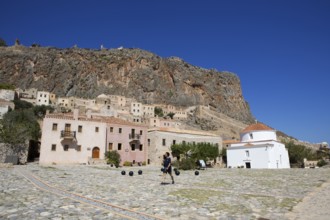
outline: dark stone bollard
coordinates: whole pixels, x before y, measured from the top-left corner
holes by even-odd
[[[142,175],[142,170],[139,170],[138,173],[140,175]]]
[[[131,170],[129,173],[129,176],[133,176],[134,174],[133,170],[132,172]]]
[[[195,171],[195,174],[196,176],[199,175],[199,171]]]
[[[124,175],[127,173],[125,171],[121,171],[121,174]]]
[[[180,171],[176,170],[175,173],[178,177],[180,175]]]

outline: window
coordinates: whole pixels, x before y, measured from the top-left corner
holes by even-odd
[[[162,139],[162,146],[166,146],[166,139]]]
[[[81,150],[81,145],[77,145],[77,146],[76,150],[80,152]]]
[[[110,131],[112,134],[113,130],[113,127],[110,127]]]
[[[131,144],[131,150],[134,151],[135,151],[135,144]]]
[[[64,151],[68,151],[69,147],[69,145],[64,145]]]
[[[122,128],[119,128],[119,133],[122,133]]]
[[[173,145],[177,144],[176,143],[176,140],[173,140]]]
[[[56,151],[56,144],[52,144],[51,147],[51,151]]]
[[[139,147],[139,150],[142,151],[143,151],[143,147],[142,143]]]
[[[182,141],[182,144],[186,144],[186,141]]]
[[[148,139],[147,142],[148,142],[148,146],[150,146],[150,139]]]
[[[253,139],[253,134],[252,133],[248,134],[250,135],[250,139]]]
[[[143,133],[142,129],[141,131],[140,129],[140,135],[144,134]]]
[[[244,152],[246,153],[246,157],[249,157],[249,151],[247,150]]]
[[[66,132],[70,132],[71,130],[71,124],[65,124],[65,130]]]
[[[120,143],[118,143],[118,150],[121,150],[122,148],[122,144]]]
[[[95,127],[95,132],[99,132],[99,127]]]
[[[57,123],[53,123],[52,128],[53,131],[56,131],[57,129]]]
[[[108,149],[109,151],[113,150],[113,143],[109,143],[108,145]]]
[[[82,132],[82,126],[80,124],[78,127],[78,132]]]

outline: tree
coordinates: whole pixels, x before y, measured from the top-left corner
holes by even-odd
[[[303,145],[295,144],[292,141],[290,142],[285,143],[285,145],[288,150],[290,164],[297,164],[302,167],[304,158],[305,158],[308,160],[313,160],[317,159],[317,154],[311,149]]]
[[[222,157],[222,161],[227,164],[227,149],[223,147],[221,150],[220,155]]]
[[[120,154],[116,151],[109,151],[105,153],[105,157],[107,158],[107,163],[112,164],[113,164],[117,167],[119,166],[121,158],[120,159]]]
[[[48,109],[51,114],[54,110],[54,108],[50,106],[42,105],[38,106],[34,106],[33,109],[35,116],[39,119],[45,118],[43,117],[47,114],[46,113]]]
[[[11,145],[15,148],[16,145],[24,144],[32,140],[37,140],[41,137],[40,127],[34,114],[32,109],[23,109],[25,110],[13,111],[9,112],[4,115],[1,122],[0,131],[0,138],[1,142],[6,143]]]
[[[13,101],[15,105],[15,110],[29,109],[33,108],[33,104],[26,101],[20,100],[15,100]]]
[[[0,39],[0,47],[6,47],[7,45],[5,41],[5,39],[4,41],[1,37]]]
[[[163,117],[164,116],[163,109],[159,107],[155,107],[154,112],[155,115],[159,117]]]
[[[216,144],[206,143],[199,143],[195,144],[187,143],[189,144],[183,143],[179,144],[175,144],[171,146],[172,155],[177,158],[178,162],[177,165],[182,169],[194,169],[198,160],[202,160],[207,161],[215,159],[219,156],[219,150],[217,145]],[[183,160],[180,156],[184,156]]]
[[[191,149],[191,148],[190,144],[187,144],[183,143],[181,144],[175,144],[171,146],[171,151],[173,156],[178,158],[176,159],[180,161],[181,155],[185,156],[186,159],[188,157],[188,153]]]
[[[219,149],[217,145],[209,143],[197,143],[195,146],[194,144],[192,150],[192,154],[191,156],[197,160],[202,160],[207,161],[216,159],[219,155]]]
[[[169,116],[172,120],[173,118],[175,114],[176,113],[170,112],[166,115]]]

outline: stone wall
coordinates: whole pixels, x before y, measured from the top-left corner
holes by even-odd
[[[5,100],[10,101],[14,100],[15,96],[15,91],[11,90],[0,89],[0,98]]]
[[[24,164],[27,162],[28,152],[28,145],[23,144],[19,146],[14,147],[14,148],[10,145],[8,144],[0,143],[0,163],[4,163],[7,156],[9,156],[18,155],[19,161],[20,164]]]

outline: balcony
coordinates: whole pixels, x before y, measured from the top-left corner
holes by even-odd
[[[75,139],[76,137],[76,131],[68,131],[62,130],[61,133],[61,138],[66,139]]]
[[[129,139],[132,140],[140,140],[140,135],[138,134],[129,134]]]

